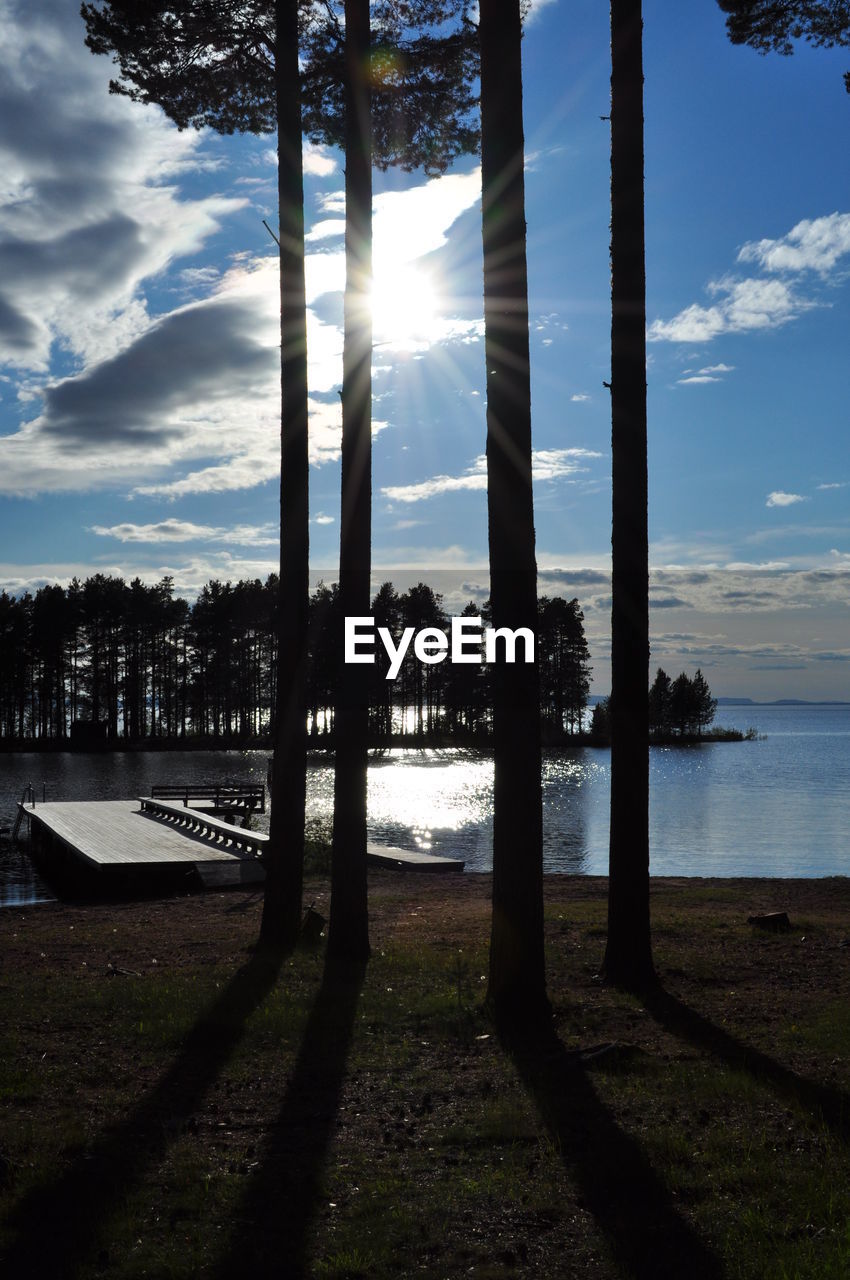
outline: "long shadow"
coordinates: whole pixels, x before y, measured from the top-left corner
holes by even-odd
[[[580,1197],[606,1238],[618,1268],[633,1280],[720,1280],[724,1271],[718,1258],[678,1212],[671,1195],[655,1171],[638,1141],[623,1131],[598,1096],[580,1058],[566,1050],[553,1033],[525,1043],[514,1037],[502,1040],[532,1098],[568,1172],[577,1185]]]
[[[308,1274],[308,1242],[311,1223],[321,1195],[323,1174],[336,1121],[359,998],[366,972],[366,964],[348,964],[328,958],[325,965],[322,982],[305,1027],[298,1057],[257,1169],[246,1185],[242,1214],[232,1219],[232,1249],[215,1271],[215,1280],[264,1280],[268,1277],[296,1280]]]
[[[4,1274],[19,1280],[71,1280],[92,1252],[104,1224],[153,1167],[157,1166],[192,1116],[234,1052],[243,1035],[246,1021],[274,986],[283,957],[258,951],[236,974],[190,1032],[176,1059],[163,1077],[123,1120],[107,1128],[91,1146],[80,1152],[54,1181],[31,1191],[12,1212],[8,1226],[17,1234],[0,1262]]]
[[[670,992],[658,988],[644,997],[645,1006],[653,1018],[673,1034],[710,1053],[736,1069],[741,1069],[766,1082],[787,1100],[802,1105],[817,1120],[821,1121],[843,1142],[850,1140],[850,1095],[839,1089],[806,1078],[723,1030]]]

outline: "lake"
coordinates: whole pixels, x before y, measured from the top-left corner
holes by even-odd
[[[651,749],[651,870],[657,875],[744,876],[823,876],[847,873],[850,868],[850,706],[748,706],[719,708],[715,723],[744,730],[753,725],[765,737],[758,741]],[[374,759],[369,770],[369,827],[374,840],[461,857],[470,871],[490,869],[492,760],[480,751],[458,750],[399,750]],[[25,753],[0,756],[0,826],[11,826],[24,785],[33,782],[37,800],[120,799],[143,795],[155,781],[257,781],[266,778],[266,752],[173,752],[109,754]],[[607,871],[609,753],[606,749],[583,747],[545,754],[543,767],[544,863],[547,872],[603,874]],[[52,896],[25,857],[5,847],[0,852],[0,905],[40,900]],[[317,756],[310,766],[308,813],[315,820],[330,821],[334,775],[331,764]]]

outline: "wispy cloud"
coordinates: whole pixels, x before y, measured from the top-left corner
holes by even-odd
[[[677,385],[708,384],[722,381],[722,375],[733,371],[736,366],[720,363],[695,370],[691,369],[685,371],[682,377],[677,380]]]
[[[175,519],[168,519],[157,523],[137,524],[127,522],[111,526],[90,526],[89,531],[101,537],[109,537],[124,543],[154,544],[159,543],[208,542],[218,542],[244,546],[274,546],[279,540],[278,530],[271,525],[253,526],[213,527]]]
[[[487,468],[485,455],[479,455],[461,475],[438,475],[414,484],[383,487],[381,493],[391,501],[410,503],[422,501],[449,492],[487,490]],[[548,481],[572,477],[588,470],[584,462],[602,457],[600,453],[580,448],[533,451],[532,468],[533,479],[537,481]]]

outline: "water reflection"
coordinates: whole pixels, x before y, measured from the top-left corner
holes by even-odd
[[[376,841],[463,859],[468,870],[488,871],[492,864],[492,758],[469,749],[427,751],[395,750],[371,761],[368,778],[369,835]],[[603,871],[607,850],[607,780],[606,753],[581,748],[570,752],[546,754],[543,770],[543,850],[545,871],[580,873]],[[310,817],[330,823],[333,807],[333,771],[330,764],[315,764],[312,770],[308,809]]]
[[[658,875],[791,876],[848,874],[850,819],[850,707],[723,707],[718,719],[744,730],[755,720],[766,741],[710,744],[692,748],[654,748],[651,754],[651,870]],[[377,755],[370,761],[368,803],[370,837],[377,841],[464,859],[469,870],[490,870],[492,854],[492,758],[472,750],[407,750]],[[267,754],[261,751],[8,755],[1,758],[0,827],[11,827],[23,787],[31,780],[39,803],[43,786],[48,799],[125,799],[145,794],[156,781],[265,781]],[[542,767],[545,871],[596,874],[607,873],[609,753],[601,749],[579,748],[545,754]],[[333,762],[318,754],[310,758],[308,815],[330,824],[333,804]],[[0,867],[0,903],[15,891],[43,893],[26,861],[4,854]]]
[[[0,852],[0,907],[25,905],[54,900],[54,896],[49,887],[35,869],[32,863],[23,851],[15,848],[5,847]]]

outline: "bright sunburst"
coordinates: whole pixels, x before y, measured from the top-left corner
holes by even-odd
[[[398,349],[414,350],[434,341],[438,318],[438,298],[434,279],[423,267],[397,262],[376,270],[372,290],[373,336],[376,345],[388,344]]]

